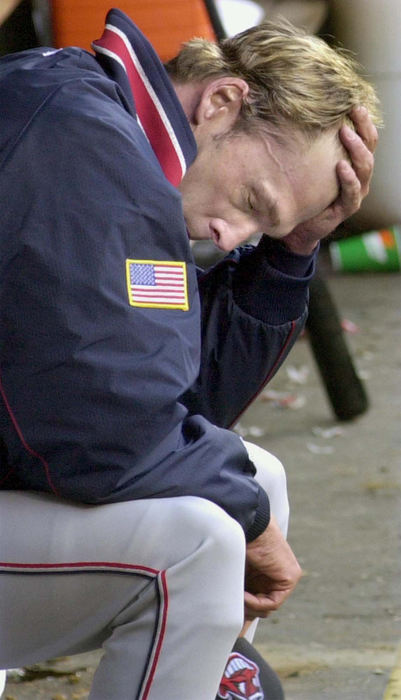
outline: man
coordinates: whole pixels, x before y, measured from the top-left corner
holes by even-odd
[[[215,343],[216,390],[226,388],[230,340],[252,330],[234,365],[239,367],[255,357],[268,335],[275,339],[271,372],[282,360],[304,318],[307,282],[317,241],[358,207],[370,181],[376,132],[366,110],[353,116],[360,137],[344,125],[339,132],[353,166],[346,162],[337,133],[348,112],[364,98],[374,113],[375,99],[363,80],[329,128],[305,134],[286,117],[261,116],[248,68],[243,76],[220,64],[217,75],[183,78],[178,64],[172,67],[175,91],[145,39],[121,12],[111,11],[103,38],[95,43],[98,59],[76,49],[36,51],[4,59],[0,67],[2,114],[2,342],[1,413],[2,459],[1,506],[2,548],[0,665],[11,666],[104,645],[105,653],[95,677],[91,698],[213,698],[228,652],[242,624],[244,545],[246,539],[246,618],[265,616],[285,600],[301,575],[297,561],[268,510],[267,494],[255,483],[253,467],[237,435],[217,428],[198,414],[197,404],[209,405],[214,386],[204,387],[209,371],[199,370],[199,311],[196,279],[176,185],[181,187],[188,230],[192,238],[212,237],[224,251],[262,229],[272,237],[205,277],[203,347],[209,353],[218,318],[226,319],[226,337]],[[300,291],[283,295],[278,314],[287,320],[268,324],[263,292],[276,286],[282,292],[290,277]],[[263,383],[270,360],[257,363],[248,392]],[[19,490],[50,491],[50,496],[23,494]],[[263,275],[266,263],[273,272],[266,288]],[[59,497],[67,499],[98,506],[62,504]],[[219,379],[216,358],[227,367]],[[35,630],[26,636],[27,614]],[[255,296],[258,314],[249,314]],[[190,410],[188,416],[180,400],[183,395]],[[273,240],[284,237],[287,249]],[[306,168],[300,184],[298,167]],[[279,272],[287,264],[289,275]]]

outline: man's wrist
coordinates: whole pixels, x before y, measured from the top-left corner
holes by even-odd
[[[319,247],[319,242],[314,241],[310,253],[305,252],[307,247],[304,242],[297,244],[295,240],[287,242],[285,238],[277,239],[270,238],[265,235],[261,240],[265,253],[267,259],[272,266],[284,274],[296,277],[304,277],[310,274],[310,267],[314,260]]]
[[[317,248],[319,244],[319,240],[307,241],[301,238],[297,237],[292,237],[291,234],[287,237],[281,239],[282,244],[290,251],[295,254],[303,256],[309,256],[313,254]]]

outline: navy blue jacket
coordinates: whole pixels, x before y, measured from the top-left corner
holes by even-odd
[[[232,421],[223,407],[223,419],[213,415],[214,387],[224,395],[228,365],[216,379],[215,362],[211,370],[207,366],[211,346],[230,346],[221,336],[216,344],[216,317],[234,309],[247,321],[244,326],[260,328],[257,334],[265,346],[268,335],[282,339],[273,342],[270,358],[255,368],[256,381],[237,395],[240,410],[283,357],[305,315],[307,275],[300,282],[292,304],[294,318],[272,323],[269,331],[263,312],[251,317],[242,278],[225,283],[226,272],[234,264],[236,255],[245,259],[245,272],[249,253],[233,253],[233,260],[202,276],[204,299],[203,342],[206,356],[200,365],[200,306],[196,273],[176,185],[177,167],[183,172],[197,153],[190,129],[169,81],[150,45],[126,16],[114,10],[108,15],[108,25],[134,50],[144,72],[149,93],[156,96],[174,135],[169,134],[178,154],[171,173],[158,152],[152,134],[156,121],[144,125],[146,103],[136,96],[126,67],[107,42],[100,43],[97,57],[75,48],[57,51],[40,49],[0,59],[0,487],[49,491],[69,499],[93,503],[191,494],[214,501],[240,522],[249,541],[266,527],[270,512],[266,493],[255,483],[253,467],[240,440],[233,432],[216,427],[208,419],[228,426]],[[154,275],[169,262],[179,273],[180,292],[186,301],[164,306],[157,295],[138,302],[134,285],[144,289],[134,275]],[[228,334],[233,354],[235,331]],[[218,284],[220,292],[214,299],[213,285]],[[227,285],[234,288],[227,303]],[[189,415],[182,398],[187,397]]]
[[[290,253],[278,241],[262,236],[257,246],[247,245],[235,250],[212,268],[199,273],[198,280],[201,298],[202,326],[202,347],[200,371],[196,382],[186,393],[183,399],[190,411],[200,413],[216,424],[225,428],[232,427],[249,405],[271,379],[284,361],[303,327],[307,316],[308,283],[314,271],[315,256],[301,256]]]

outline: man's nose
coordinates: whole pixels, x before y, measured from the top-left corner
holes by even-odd
[[[259,233],[258,228],[255,223],[248,221],[239,222],[234,224],[222,219],[213,219],[210,223],[211,238],[215,244],[220,250],[228,252],[246,240],[253,235]]]

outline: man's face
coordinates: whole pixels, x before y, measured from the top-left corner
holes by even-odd
[[[306,221],[320,213],[338,197],[338,182],[335,169],[336,163],[345,157],[336,132],[325,132],[309,143],[298,133],[289,131],[279,140],[272,132],[259,135],[238,134],[217,138],[203,139],[196,159],[179,186],[183,196],[184,213],[191,240],[212,239],[218,248],[228,252],[254,234],[265,233],[274,238],[281,238],[288,234],[299,224]]]

